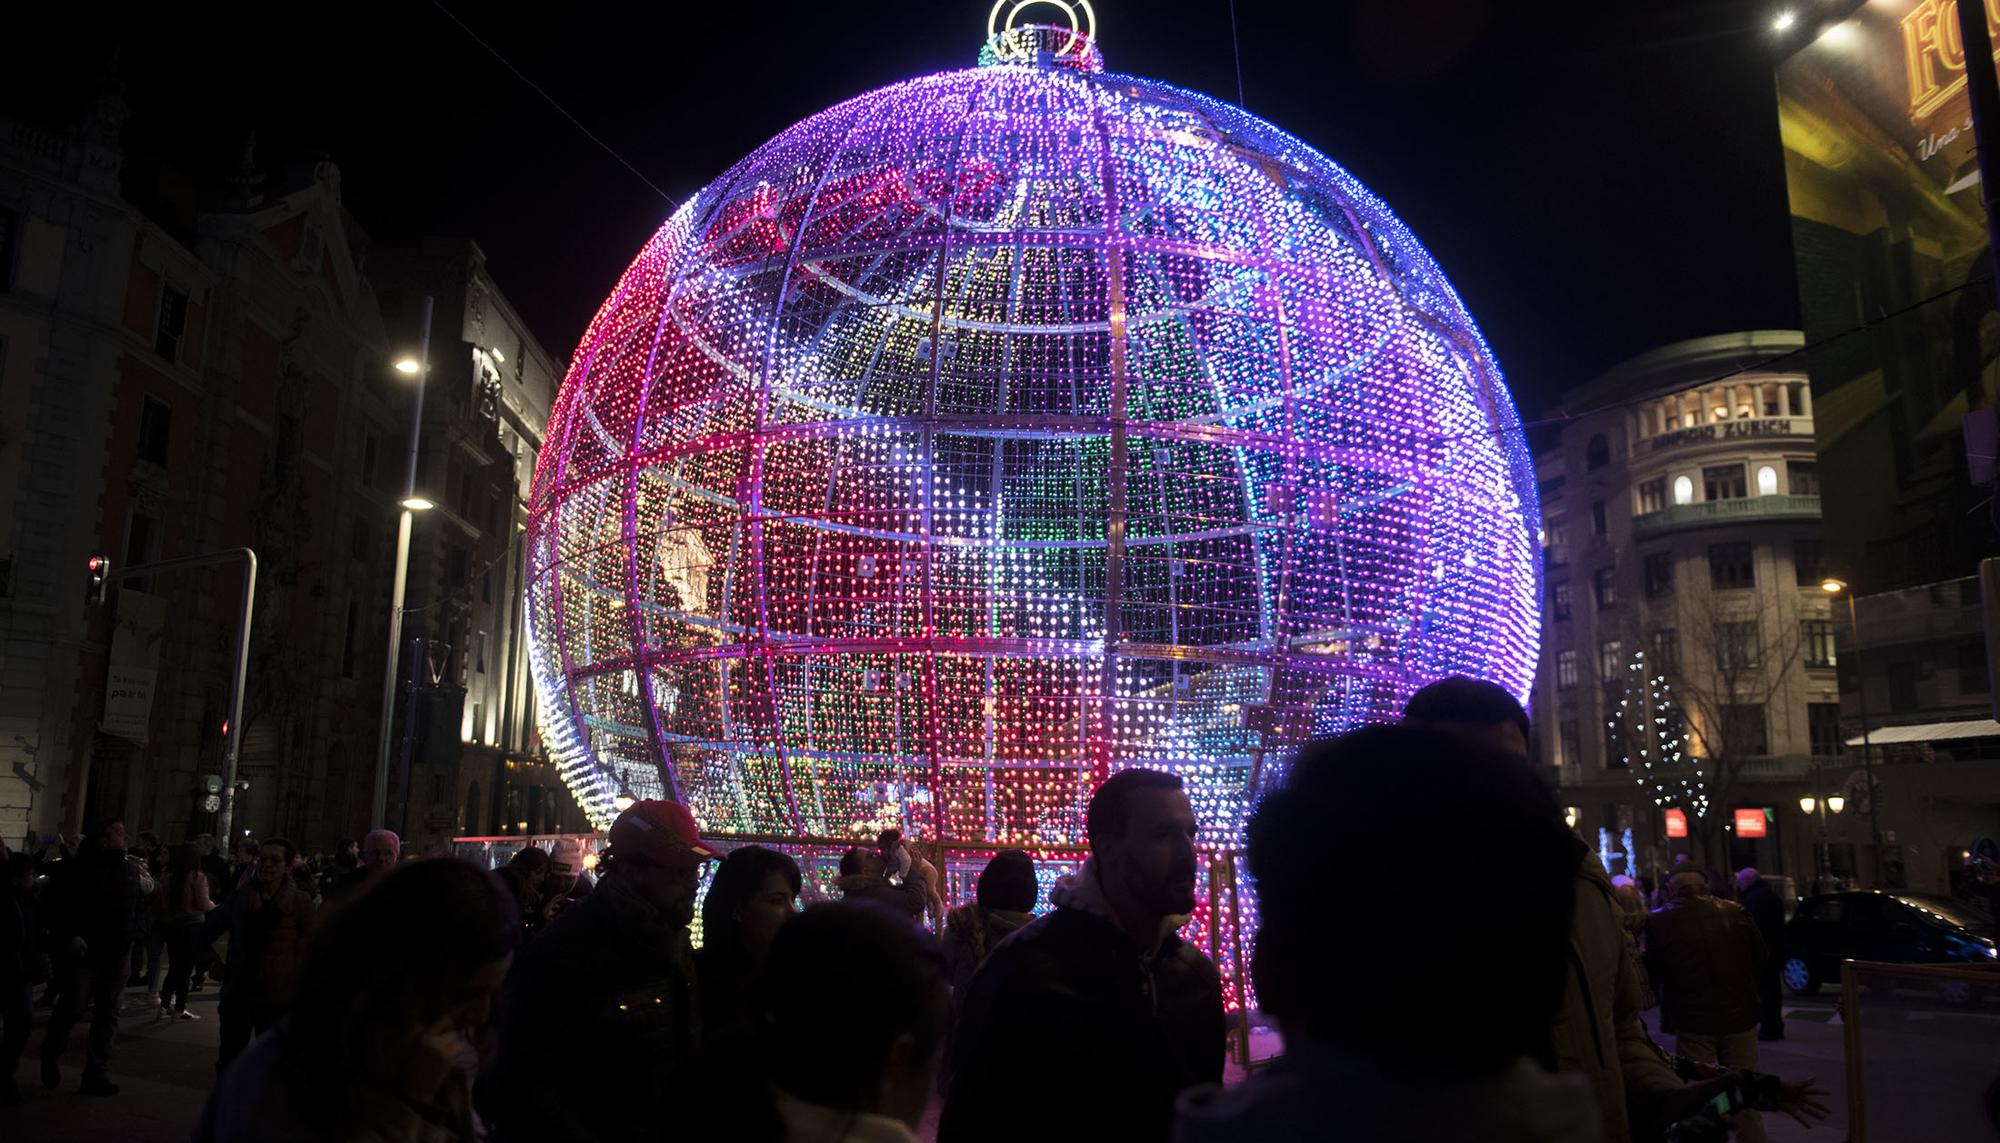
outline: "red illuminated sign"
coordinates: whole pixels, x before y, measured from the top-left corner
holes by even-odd
[[[1665,811],[1665,833],[1668,838],[1686,838],[1688,834],[1688,826],[1686,814],[1683,810],[1671,808]]]
[[[1764,809],[1735,809],[1734,814],[1734,825],[1737,836],[1748,838],[1759,838],[1767,836],[1767,819]]]

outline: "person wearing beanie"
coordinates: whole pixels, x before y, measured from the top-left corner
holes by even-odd
[[[718,854],[702,838],[685,805],[652,799],[635,803],[613,822],[596,886],[587,898],[567,909],[520,953],[502,992],[498,1057],[482,1096],[496,1140],[605,1140],[649,1137],[672,1113],[674,1078],[693,1056],[699,1034],[690,929],[702,868]]]

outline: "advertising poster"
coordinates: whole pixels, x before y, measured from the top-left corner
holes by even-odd
[[[1991,552],[1994,514],[1971,482],[1961,425],[1967,411],[1992,401],[2000,345],[1957,11],[1955,0],[1867,0],[1811,30],[1777,68],[1777,96],[1824,497],[1829,566],[1867,593],[1975,574],[1977,558]],[[2000,0],[1983,0],[1989,26],[2000,39]]]

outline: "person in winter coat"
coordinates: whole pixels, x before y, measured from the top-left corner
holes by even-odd
[[[13,1104],[20,1098],[16,1078],[18,1063],[30,1037],[32,988],[41,976],[39,902],[35,887],[37,861],[32,854],[21,852],[7,855],[4,885],[0,885],[0,1103]]]
[[[940,875],[934,866],[919,855],[900,829],[891,828],[878,835],[878,850],[882,861],[884,874],[894,886],[915,886],[923,903],[922,913],[931,928],[937,929],[942,923],[944,909]]]
[[[1763,954],[1757,978],[1760,1009],[1759,1041],[1782,1041],[1784,1036],[1780,970],[1785,958],[1785,907],[1779,895],[1754,867],[1745,867],[1735,874],[1740,903],[1755,924],[1762,940]]]
[[[796,900],[803,883],[798,863],[781,852],[748,844],[732,850],[715,870],[702,906],[704,945],[694,954],[703,1045],[725,1043],[742,1048],[754,1041],[756,1022],[751,1011],[753,978],[768,956],[775,935],[797,912]]]
[[[777,931],[757,999],[761,1047],[779,1130],[767,1135],[752,1119],[732,1138],[776,1137],[788,1143],[916,1143],[916,1133],[935,1087],[936,1068],[951,1014],[936,942],[875,902],[839,902],[815,905]],[[1018,1106],[1009,1138],[1047,1137],[1019,1120]]]
[[[1287,1050],[1283,1058],[1232,1089],[1200,1088],[1182,1098],[1176,1143],[1305,1143],[1318,1140],[1366,1140],[1370,1143],[1598,1143],[1603,1132],[1588,1080],[1580,1075],[1552,1075],[1536,1063],[1564,991],[1576,841],[1560,820],[1553,798],[1518,764],[1444,734],[1402,726],[1375,726],[1305,749],[1279,790],[1263,798],[1248,828],[1248,864],[1258,889],[1261,922],[1253,969],[1263,1009],[1281,1021]],[[1506,985],[1468,995],[1437,986],[1462,968],[1463,950],[1448,941],[1384,941],[1365,935],[1378,919],[1407,909],[1409,884],[1450,884],[1462,865],[1456,848],[1409,847],[1404,822],[1380,807],[1422,803],[1429,821],[1468,852],[1504,854],[1505,891],[1459,898],[1453,922],[1471,931],[1506,935],[1481,947],[1481,970]],[[1327,871],[1367,868],[1385,853],[1397,853],[1397,878],[1329,876]]]
[[[675,1077],[692,1057],[699,1038],[689,929],[702,865],[717,855],[700,837],[690,812],[677,802],[639,801],[617,816],[608,835],[609,855],[599,864],[603,874],[588,898],[568,909],[521,952],[502,993],[498,1059],[480,1095],[500,1140],[622,1140],[652,1137],[672,1118]]]
[[[209,913],[203,929],[206,936],[225,930],[229,935],[226,972],[218,1008],[221,1026],[217,1071],[222,1071],[246,1047],[252,1037],[277,1024],[289,1011],[302,952],[317,918],[313,899],[294,885],[291,871],[295,852],[290,842],[279,837],[262,841],[251,874],[223,905]]]
[[[80,1092],[91,1096],[113,1096],[120,1089],[108,1079],[108,1064],[134,939],[141,891],[139,874],[126,858],[127,835],[122,819],[106,819],[88,844],[62,863],[52,875],[44,905],[44,920],[54,972],[63,987],[41,1045],[41,1077],[45,1088],[60,1085],[59,1061],[86,999],[94,1006]]]
[[[543,888],[544,902],[544,924],[552,922],[564,911],[588,896],[594,884],[585,869],[582,843],[574,838],[562,838],[556,841],[550,853],[550,861]]]
[[[472,1109],[471,1094],[495,999],[521,933],[511,900],[485,872],[453,857],[402,864],[350,903],[331,911],[308,951],[298,977],[298,999],[287,1021],[264,1034],[220,1076],[194,1132],[194,1143],[477,1143],[483,1136]]]
[[[213,909],[207,877],[203,872],[196,847],[190,844],[178,847],[173,851],[166,874],[159,886],[160,909],[166,930],[168,967],[165,984],[158,1000],[161,1019],[195,1020],[199,1018],[186,1010],[187,997],[207,916]]]
[[[1584,1075],[1594,1090],[1606,1143],[1631,1143],[1634,1123],[1663,1124],[1695,1110],[1705,1096],[1702,1086],[1683,1084],[1667,1057],[1652,1043],[1640,1018],[1642,994],[1638,971],[1627,951],[1624,912],[1606,870],[1581,840],[1574,845],[1573,905],[1566,961],[1570,967],[1544,1055],[1559,1071]],[[1530,722],[1517,700],[1493,683],[1453,676],[1420,688],[1405,707],[1404,723],[1448,733],[1473,746],[1497,752],[1529,770]]]
[[[963,996],[976,969],[1003,939],[1032,921],[1039,891],[1032,859],[1024,850],[1004,849],[996,853],[979,875],[974,903],[955,907],[947,914],[943,944],[947,976],[955,997]]]
[[[839,874],[833,885],[843,899],[870,900],[910,917],[913,924],[919,924],[924,912],[926,896],[923,883],[915,879],[906,879],[900,884],[893,883],[883,872],[883,866],[878,853],[854,847],[844,853],[838,866]]]
[[[1051,896],[1055,910],[1023,927],[993,952],[973,976],[962,1003],[952,1074],[937,1137],[940,1143],[1031,1137],[1044,1140],[1164,1140],[1170,1133],[1175,1096],[1195,1084],[1220,1082],[1226,1032],[1219,977],[1213,962],[1175,933],[1194,908],[1196,820],[1179,776],[1138,767],[1115,773],[1094,792],[1085,815],[1090,854],[1079,871],[1060,880]],[[1052,1079],[1083,1086],[1065,1112],[1024,1122],[1023,1094],[1045,1089]]]
[[[1760,1010],[1756,982],[1764,954],[1755,923],[1742,906],[1711,896],[1706,873],[1690,864],[1677,867],[1668,880],[1669,904],[1652,914],[1648,927],[1647,963],[1660,987],[1663,1006],[1673,1014],[1678,1032],[1676,1050],[1681,1056],[1729,1067],[1754,1069],[1759,1065],[1756,1033]],[[1760,1114],[1747,1110],[1737,1115],[1737,1138],[1745,1143],[1758,1143],[1766,1137]]]

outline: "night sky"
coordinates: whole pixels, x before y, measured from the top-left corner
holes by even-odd
[[[1486,0],[1237,1],[1245,105],[1350,169],[1408,223],[1455,283],[1498,354],[1525,415],[1548,414],[1560,393],[1620,360],[1676,338],[1798,323],[1771,72],[1775,48],[1768,3],[1691,0],[1532,4]],[[126,136],[137,170],[161,160],[201,185],[217,185],[254,128],[262,166],[321,151],[341,165],[346,202],[377,241],[411,240],[427,232],[476,239],[503,289],[552,353],[564,359],[618,273],[671,208],[427,1],[326,6],[170,8],[133,25],[63,12],[45,15],[37,70],[17,70],[5,87],[10,111],[57,115],[116,41],[134,115]],[[891,7],[773,0],[758,4],[550,4],[522,10],[451,0],[450,9],[670,196],[687,196],[782,128],[843,98],[923,72],[971,65],[984,33],[988,3],[934,0]],[[1236,91],[1227,0],[1097,0],[1100,44],[1111,70],[1148,75],[1231,99]]]

